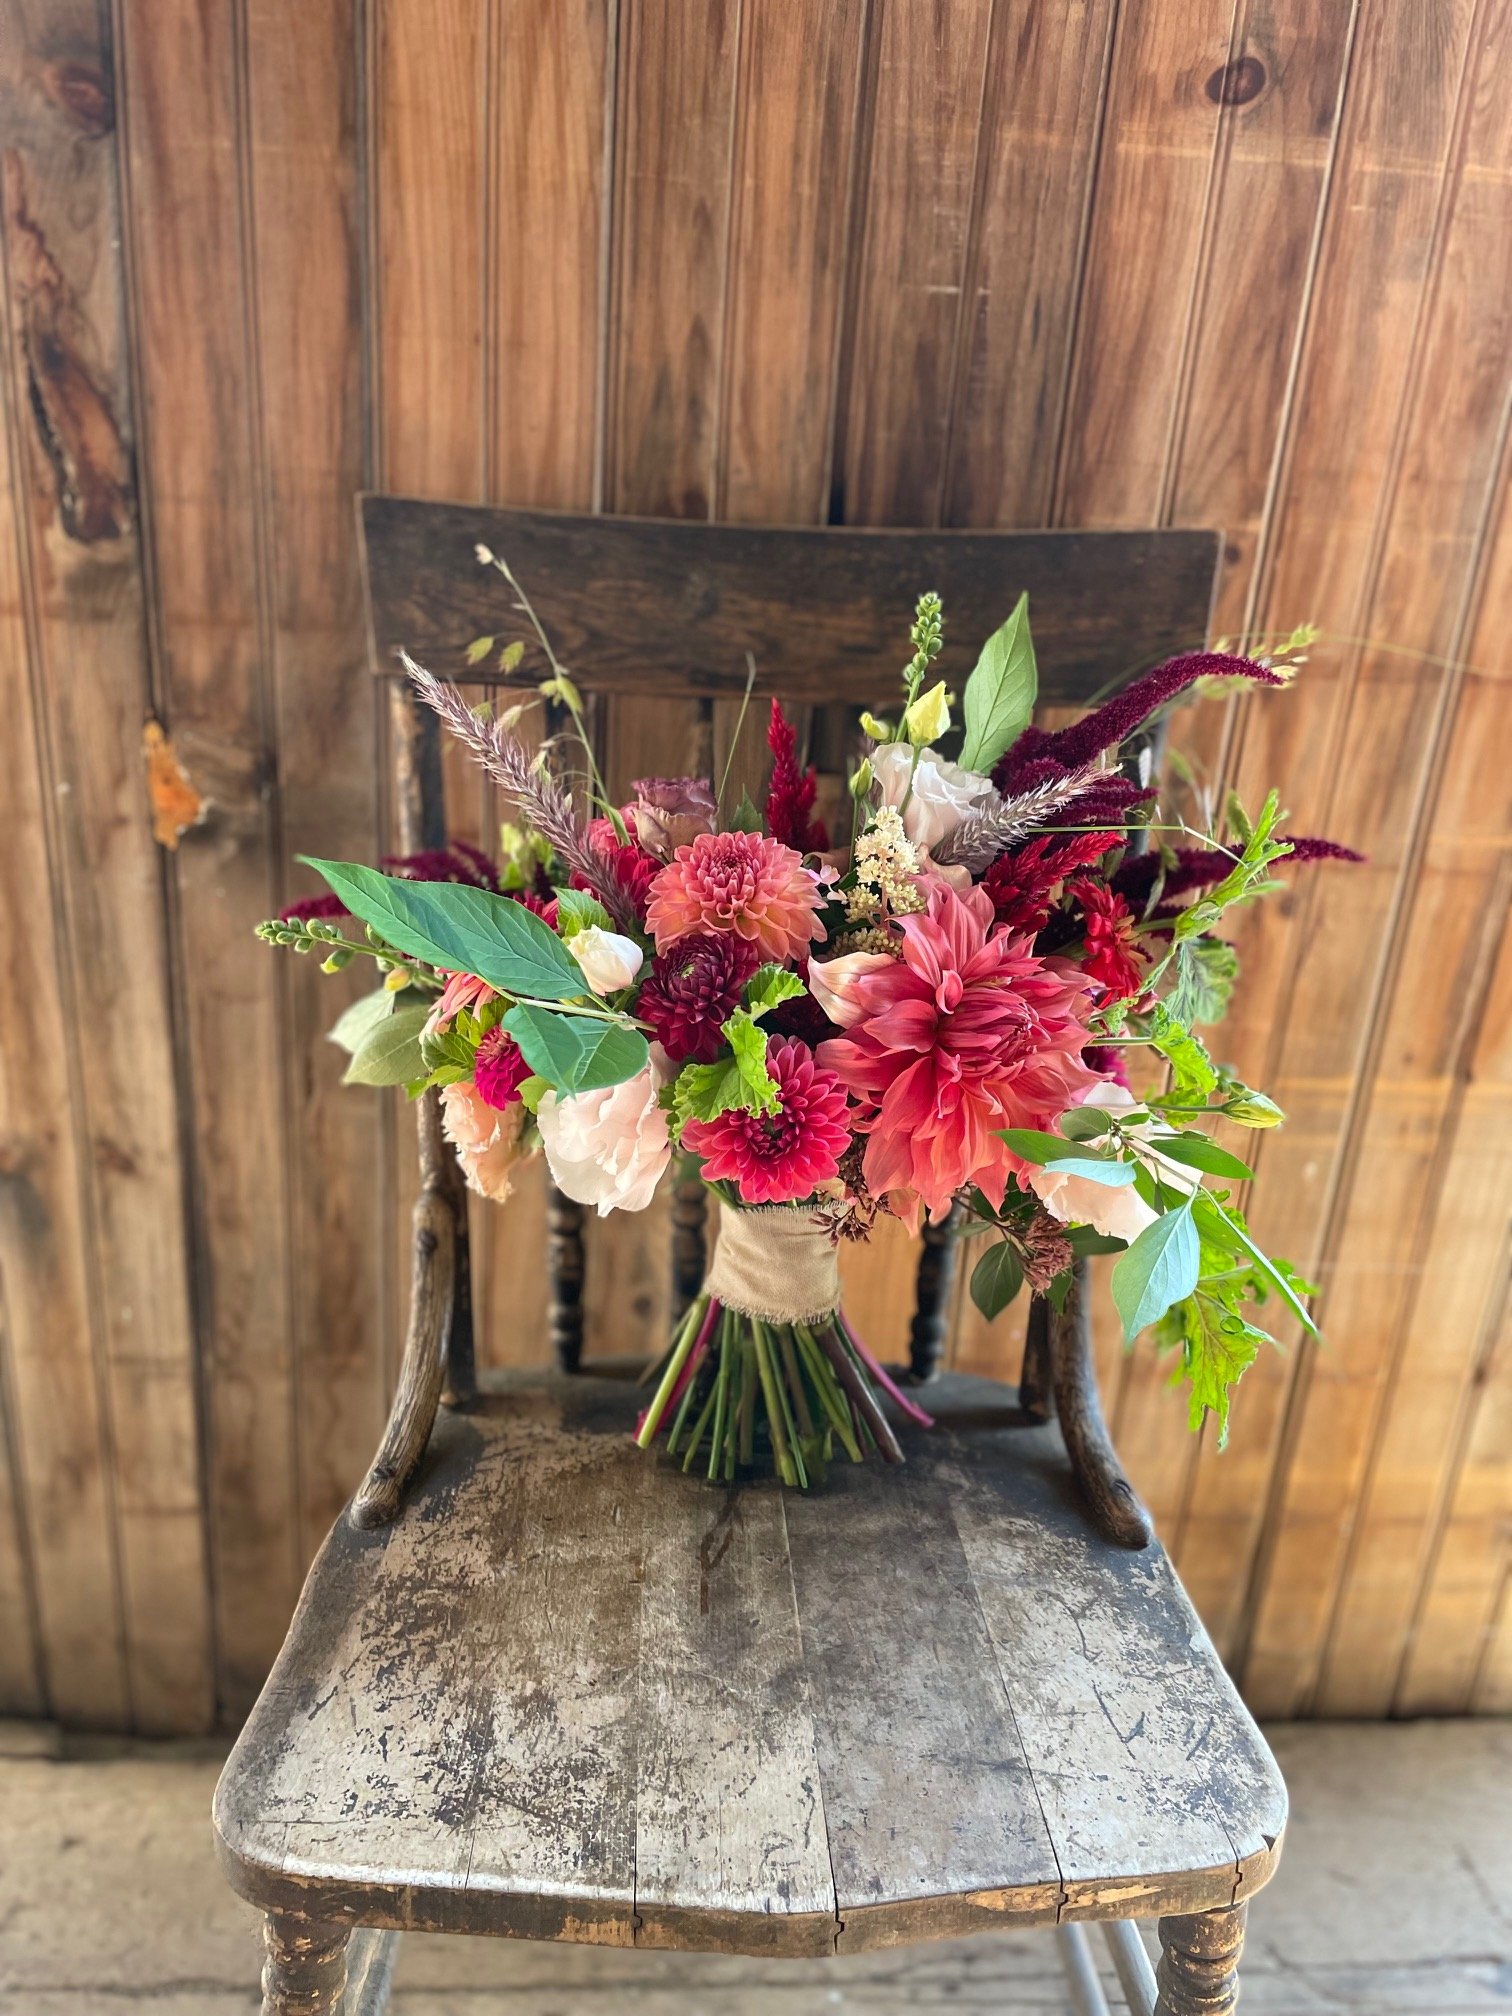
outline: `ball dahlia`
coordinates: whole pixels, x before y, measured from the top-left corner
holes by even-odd
[[[725,832],[700,835],[691,844],[679,848],[651,885],[646,921],[660,951],[695,932],[731,934],[755,945],[762,959],[787,962],[801,957],[811,941],[824,935],[818,916],[822,900],[818,876],[803,867],[802,857],[793,849],[761,833]]]
[[[637,1000],[636,1013],[648,1025],[673,1062],[712,1062],[722,1046],[722,1025],[740,1003],[741,991],[762,960],[758,948],[745,939],[731,935],[696,934],[681,939],[657,955]]]
[[[745,1204],[780,1204],[800,1201],[836,1176],[850,1140],[845,1091],[836,1073],[821,1066],[808,1046],[790,1037],[769,1043],[766,1064],[778,1087],[779,1109],[769,1116],[731,1108],[710,1122],[691,1121],[683,1128],[683,1145],[704,1159],[704,1180],[734,1182]]]

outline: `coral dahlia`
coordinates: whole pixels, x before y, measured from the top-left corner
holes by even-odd
[[[683,1128],[682,1145],[704,1159],[704,1181],[734,1181],[745,1204],[795,1203],[809,1196],[820,1184],[834,1179],[850,1142],[846,1093],[836,1073],[820,1065],[807,1045],[790,1037],[769,1042],[766,1064],[780,1092],[778,1112],[769,1116],[731,1108],[710,1122],[691,1121]]]
[[[939,881],[930,888],[927,912],[901,920],[901,960],[861,952],[814,970],[827,976],[820,1002],[848,1033],[822,1044],[816,1054],[862,1105],[856,1124],[868,1137],[863,1173],[873,1195],[887,1194],[896,1213],[916,1224],[921,1206],[935,1219],[944,1216],[957,1190],[973,1182],[998,1206],[1014,1161],[995,1131],[1007,1127],[1046,1128],[1099,1081],[1081,1060],[1091,1003],[1086,978],[1065,964],[1035,958],[1029,938],[995,927],[991,899],[980,887],[961,895]]]
[[[722,1025],[740,1003],[741,991],[762,960],[758,948],[745,939],[725,934],[695,934],[681,939],[657,956],[637,998],[636,1013],[648,1025],[674,1062],[711,1062],[722,1048]]]
[[[688,846],[680,847],[652,884],[645,919],[660,951],[694,932],[730,933],[756,945],[763,959],[785,962],[800,958],[812,940],[825,936],[817,914],[822,901],[818,876],[804,868],[800,854],[763,834],[735,831],[700,835]]]

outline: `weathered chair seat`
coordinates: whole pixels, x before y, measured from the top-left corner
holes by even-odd
[[[441,1422],[399,1519],[375,1532],[340,1521],[315,1562],[281,1658],[221,1780],[215,1823],[233,1885],[259,1906],[316,1920],[803,1956],[1003,1925],[1205,1912],[1241,1901],[1270,1875],[1287,1809],[1282,1781],[1158,1544],[1134,1553],[1099,1539],[1076,1493],[1056,1428],[1027,1424],[1011,1387],[953,1375],[928,1389],[938,1429],[905,1434],[906,1468],[837,1464],[825,1489],[805,1498],[763,1481],[725,1490],[645,1457],[629,1441],[638,1395],[623,1377],[515,1377]]]

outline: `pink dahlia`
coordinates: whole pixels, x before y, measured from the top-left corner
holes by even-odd
[[[786,962],[801,957],[812,940],[824,934],[817,915],[822,900],[818,876],[804,868],[799,852],[761,833],[735,832],[701,834],[690,844],[679,848],[651,885],[646,922],[660,950],[696,931],[733,934],[755,945],[764,959]]]
[[[760,951],[745,939],[729,935],[699,935],[685,937],[657,955],[636,1001],[636,1014],[646,1023],[674,1062],[712,1062],[723,1046],[722,1025],[740,1004],[742,989],[761,961]]]
[[[768,1116],[731,1108],[710,1122],[690,1121],[683,1130],[683,1145],[704,1159],[705,1181],[733,1181],[746,1204],[794,1203],[809,1196],[820,1184],[834,1179],[850,1141],[846,1094],[838,1076],[818,1063],[813,1052],[797,1039],[783,1038],[769,1043],[766,1063],[779,1091],[779,1111]]]
[[[916,1222],[920,1206],[939,1219],[960,1187],[975,1183],[998,1206],[1015,1162],[995,1131],[1007,1127],[1047,1128],[1099,1081],[1081,1060],[1091,1003],[1086,978],[1063,963],[1035,958],[1029,937],[995,927],[991,898],[979,887],[962,895],[936,881],[925,912],[901,919],[901,960],[861,952],[817,968],[821,1003],[848,1032],[821,1045],[817,1054],[862,1105],[856,1126],[868,1136],[863,1173],[872,1194],[890,1193],[897,1214]]]
[[[473,1082],[479,1097],[492,1109],[502,1110],[519,1099],[519,1088],[532,1073],[516,1042],[499,1026],[485,1032],[475,1051]]]

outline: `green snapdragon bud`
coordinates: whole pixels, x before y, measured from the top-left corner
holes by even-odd
[[[1226,1116],[1240,1125],[1254,1129],[1269,1128],[1282,1123],[1285,1118],[1284,1112],[1268,1095],[1245,1088],[1225,1102],[1222,1110]]]

